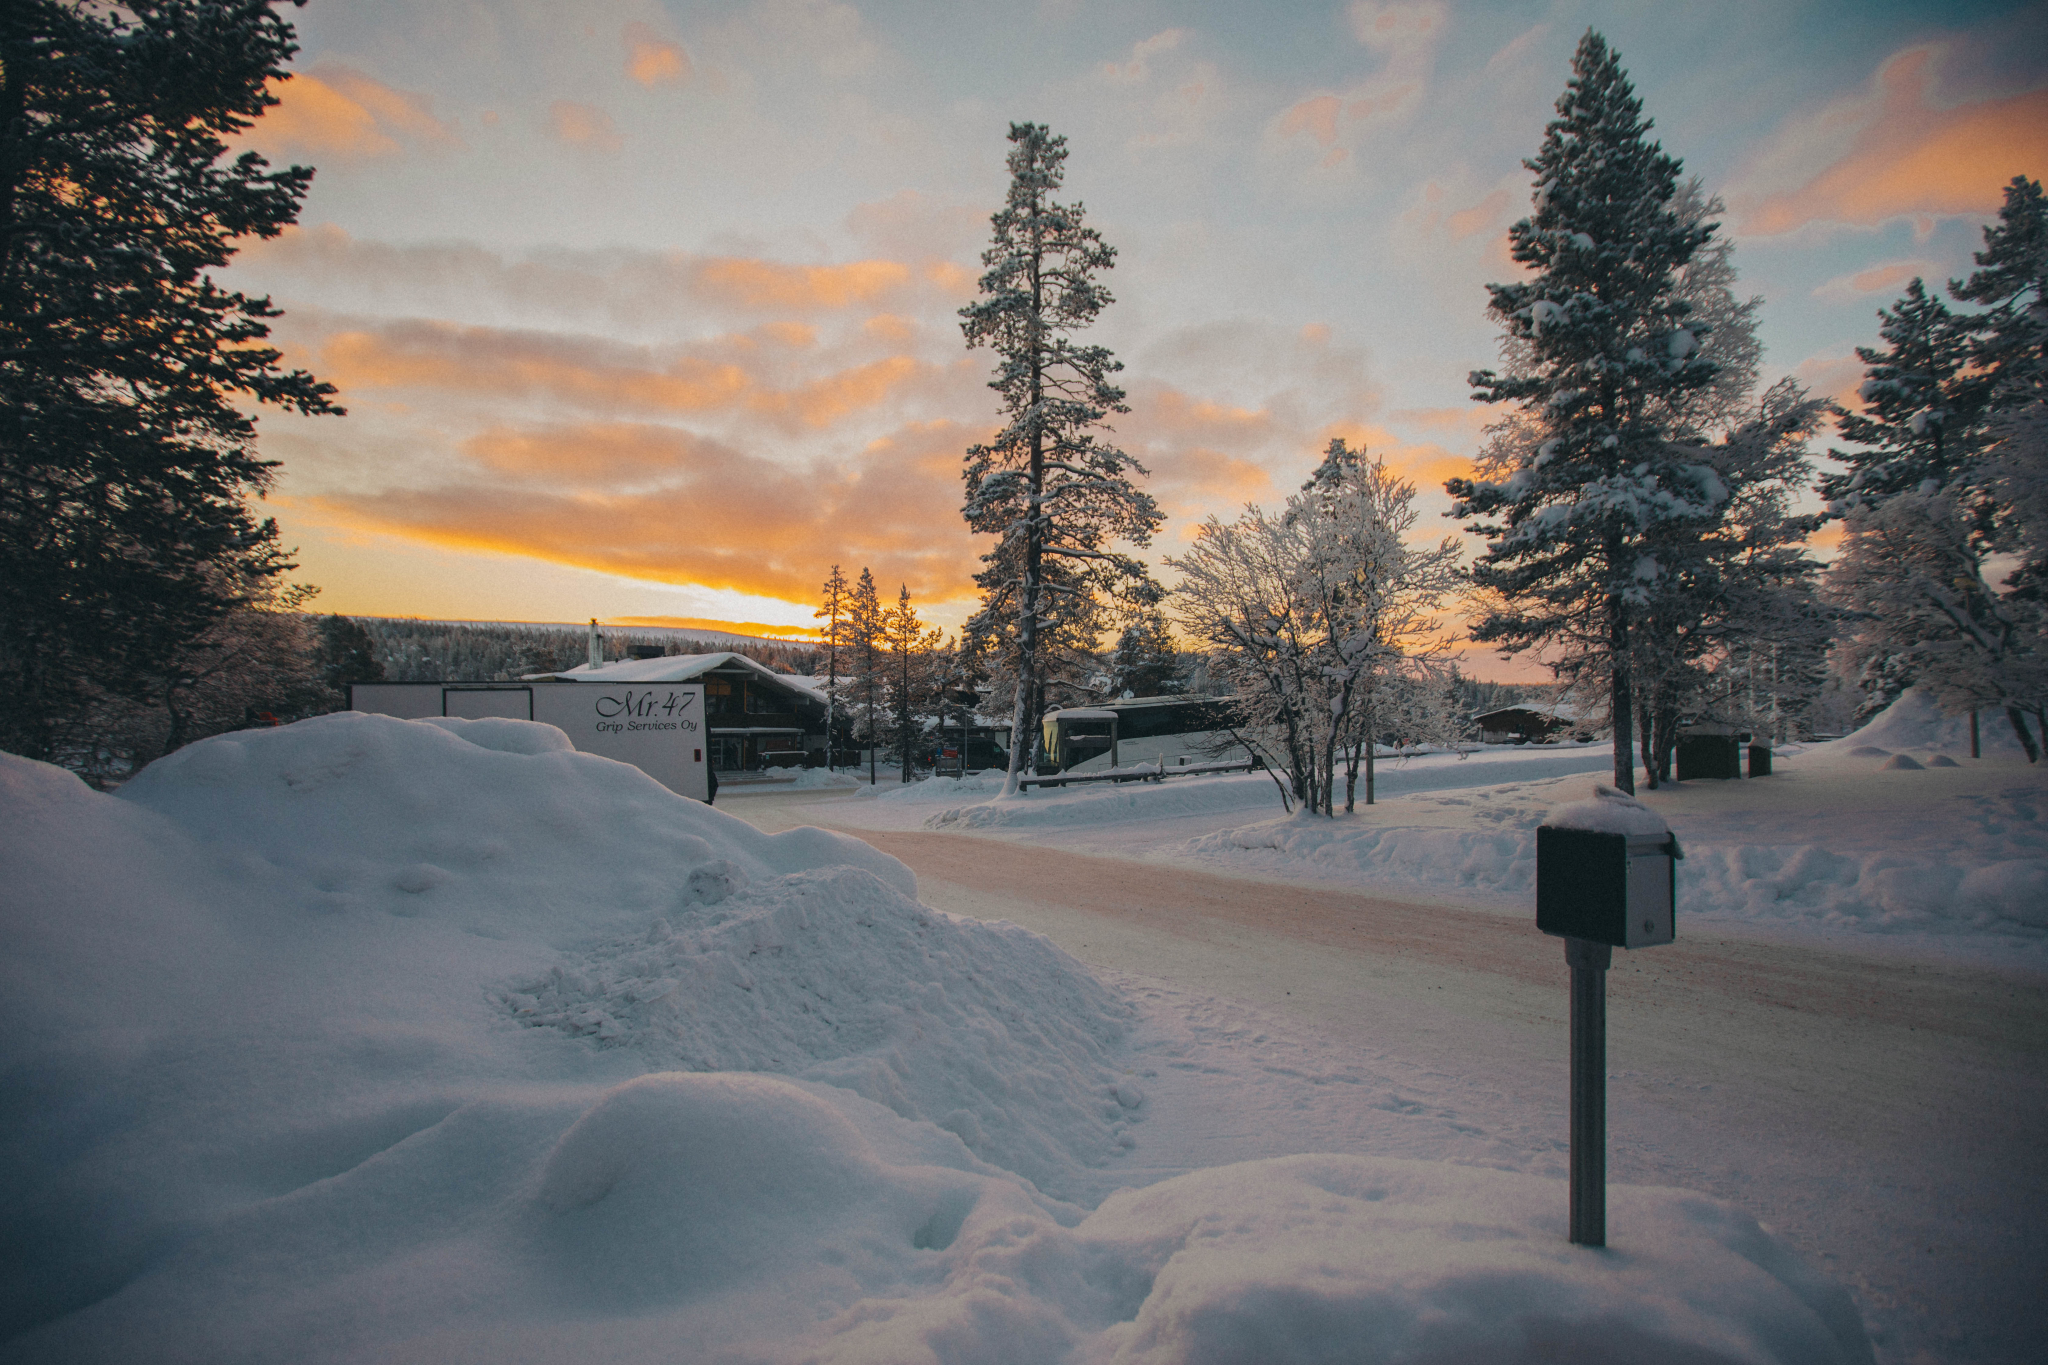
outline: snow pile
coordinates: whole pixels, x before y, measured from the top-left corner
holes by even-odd
[[[650,1069],[780,1072],[840,1085],[911,1119],[928,1119],[955,1133],[977,1155],[1064,1197],[1075,1197],[1076,1167],[1094,1167],[1132,1145],[1126,1129],[1140,1095],[1125,1082],[1125,1105],[1106,1052],[1123,1037],[1134,1011],[1040,936],[1010,925],[959,920],[925,908],[861,870],[833,869],[791,876],[747,893],[735,870],[714,862],[691,873],[691,900],[656,921],[647,933],[575,956],[507,995],[507,1004],[522,1021],[637,1049]]]
[[[0,1201],[0,1332],[9,1360],[220,1362],[1097,1360],[1578,1359],[1621,1344],[1633,1358],[1852,1362],[1871,1358],[1848,1302],[1726,1205],[1674,1191],[1614,1189],[1611,1251],[1566,1246],[1562,1182],[1537,1176],[1367,1157],[1283,1158],[1183,1174],[1085,1211],[1024,1179],[1105,1185],[1147,1099],[1127,1071],[1129,1006],[1041,937],[921,908],[906,868],[864,844],[811,828],[768,836],[525,722],[434,723],[348,714],[191,745],[107,798],[55,769],[0,755],[0,855],[10,886],[0,917]]]
[[[1966,759],[1970,752],[1968,714],[1947,715],[1927,693],[1912,687],[1851,735],[1815,748],[1844,750],[1873,749],[1883,752],[1864,756],[1875,757],[1903,750],[1944,753]],[[1988,709],[1979,713],[1980,752],[1984,755],[2021,755],[2022,747],[2002,709]]]

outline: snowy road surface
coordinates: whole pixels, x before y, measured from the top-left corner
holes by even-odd
[[[1910,957],[1881,942],[1846,948],[1738,928],[1693,930],[1655,953],[1618,954],[1610,979],[1610,1179],[1707,1190],[1753,1213],[1856,1294],[1882,1361],[2034,1361],[2048,1324],[2038,1290],[2048,1235],[2048,1184],[2037,1156],[2048,1115],[2048,985],[2036,971]],[[806,823],[846,829],[910,864],[926,905],[1036,929],[1105,974],[1130,974],[1136,992],[1197,1031],[1211,1026],[1261,1054],[1278,1082],[1269,1104],[1241,1093],[1216,1106],[1197,1076],[1155,1083],[1138,1164],[1177,1168],[1293,1151],[1369,1150],[1389,1133],[1370,1122],[1377,1108],[1435,1115],[1438,1147],[1410,1153],[1563,1172],[1566,971],[1559,946],[1499,907],[1380,900],[1334,888],[1226,876],[1170,863],[1085,855],[1032,842],[949,832],[859,829],[836,818],[843,794],[770,790],[723,799],[721,807],[770,831]],[[1375,1082],[1303,1090],[1303,1075]],[[1210,1108],[1234,1125],[1226,1132],[1204,1127]]]

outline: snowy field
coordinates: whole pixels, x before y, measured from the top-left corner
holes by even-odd
[[[2027,764],[2003,716],[1984,716],[1980,759],[1970,759],[1966,719],[1944,717],[1915,692],[1853,735],[1830,743],[1779,748],[1771,777],[1754,781],[1693,781],[1639,794],[1678,834],[1686,855],[1678,869],[1681,924],[1771,932],[1824,941],[1846,934],[1903,951],[2048,965],[2048,773]],[[1357,887],[1392,895],[1446,898],[1525,914],[1534,897],[1535,831],[1545,812],[1577,797],[1612,768],[1609,748],[1543,746],[1383,760],[1378,767],[1378,805],[1335,819],[1282,816],[1272,778],[1264,774],[1223,775],[1028,791],[999,802],[997,775],[889,787],[833,810],[834,823],[876,830],[917,829],[1000,835],[1096,853],[1208,867],[1238,875]]]
[[[1830,1362],[1872,1358],[1852,1300],[1732,1205],[1682,1189],[1615,1187],[1607,1251],[1567,1246],[1557,1146],[1480,1128],[1397,1090],[1402,1068],[1274,1039],[1232,1004],[1100,979],[1036,933],[927,909],[904,865],[853,839],[812,828],[767,835],[523,721],[415,722],[345,714],[195,743],[106,797],[54,769],[0,755],[0,857],[7,869],[4,966],[5,1358],[24,1361],[1569,1361]],[[1275,856],[1335,878],[1375,864],[1360,819],[1348,853],[1289,852],[1254,777],[1029,796],[998,811],[928,785],[834,802],[836,811],[1254,868]],[[1396,802],[1534,801],[1598,751],[1550,751],[1387,772]],[[1956,887],[1985,901],[1971,932],[2032,941],[1996,907],[2024,854],[2016,796]],[[1403,827],[1514,838],[1515,827],[1439,803]],[[1446,885],[1513,895],[1516,857],[1497,848],[1492,871]]]

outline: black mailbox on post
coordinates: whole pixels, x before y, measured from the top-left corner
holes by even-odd
[[[1612,787],[1596,786],[1595,800],[1552,812],[1560,824],[1543,824],[1537,831],[1537,926],[1543,933],[1564,938],[1570,977],[1571,1098],[1570,1104],[1569,1239],[1574,1244],[1605,1246],[1605,976],[1614,948],[1638,948],[1675,941],[1675,861],[1684,855],[1661,818]]]
[[[1683,856],[1673,834],[1626,834],[1546,826],[1537,829],[1537,926],[1546,934],[1615,947],[1636,948],[1672,943],[1675,937],[1675,859]]]

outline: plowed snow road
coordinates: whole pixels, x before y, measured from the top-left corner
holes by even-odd
[[[1617,953],[1609,975],[1610,1179],[1705,1190],[1743,1206],[1856,1293],[1884,1361],[2039,1362],[2048,1333],[2042,1283],[2048,1240],[2048,982],[2035,974],[1685,929],[1678,942],[1649,952]],[[1239,879],[1153,862],[1082,856],[994,837],[847,830],[911,865],[925,903],[958,914],[1008,919],[1044,933],[1088,964],[1247,1002],[1330,1041],[1395,1052],[1463,1083],[1466,1112],[1502,1107],[1502,1127],[1565,1129],[1567,974],[1560,945],[1534,931],[1532,918],[1452,905],[1390,901],[1328,888]],[[766,829],[831,822],[833,796],[783,791],[722,797],[721,807]]]

